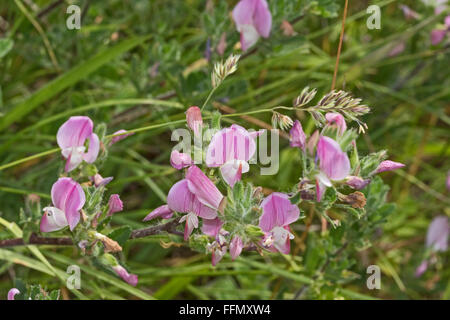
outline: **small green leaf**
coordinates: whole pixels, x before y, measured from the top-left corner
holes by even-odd
[[[12,39],[7,38],[4,38],[0,39],[0,59],[4,57],[13,47],[14,43]]]
[[[109,232],[108,237],[118,242],[119,243],[122,247],[129,238],[131,236],[132,230],[130,226],[123,226],[114,230],[110,233]]]

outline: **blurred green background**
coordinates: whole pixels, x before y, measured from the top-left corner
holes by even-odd
[[[108,134],[120,129],[131,129],[184,118],[187,107],[202,104],[210,89],[210,75],[214,62],[240,51],[236,46],[240,38],[229,14],[237,1],[157,0],[62,1],[15,0],[0,2],[0,166],[56,147],[56,130],[70,115],[88,115],[97,124],[103,122],[108,125]],[[424,255],[424,239],[429,222],[437,215],[450,215],[450,198],[445,186],[449,169],[450,52],[448,38],[438,45],[431,45],[430,32],[443,24],[445,13],[437,15],[420,1],[350,1],[337,87],[363,99],[372,111],[364,118],[370,129],[357,143],[362,154],[387,149],[391,159],[406,164],[406,169],[381,175],[391,188],[387,199],[396,205],[395,211],[377,233],[371,247],[352,255],[348,281],[330,289],[310,290],[309,298],[360,298],[359,294],[386,299],[450,299],[450,273],[448,252],[419,279],[413,273]],[[84,262],[74,248],[40,248],[52,268],[64,273],[69,264],[82,264],[82,293],[89,298],[137,298],[248,299],[289,299],[303,285],[302,274],[313,275],[304,265],[311,237],[297,244],[298,257],[274,257],[268,265],[254,252],[233,263],[226,257],[215,269],[210,266],[210,257],[190,250],[178,237],[165,235],[127,242],[123,253],[130,271],[139,275],[139,286],[134,288]],[[290,104],[305,86],[315,87],[321,96],[330,90],[339,36],[344,1],[269,0],[273,21],[271,37],[261,41],[240,59],[238,72],[224,82],[212,99],[240,112]],[[147,225],[141,221],[148,212],[164,203],[169,187],[182,176],[168,164],[173,143],[170,139],[172,126],[136,134],[115,145],[100,171],[103,176],[115,176],[107,192],[121,194],[125,211],[114,216],[114,223],[138,228]],[[6,220],[17,222],[27,193],[40,194],[42,207],[48,204],[50,188],[62,166],[58,153],[0,170],[0,216]],[[0,251],[0,298],[5,297],[17,277],[53,289],[62,288],[64,298],[75,298],[54,275],[24,247]],[[276,176],[258,176],[256,169],[247,176],[255,184],[282,191],[297,183],[299,163],[287,141],[282,141],[281,169]],[[370,291],[366,287],[366,266],[378,264],[382,271],[382,289]],[[67,30],[68,4],[78,4],[82,11],[81,30]],[[368,30],[366,23],[368,6],[373,4],[381,7],[381,30]],[[314,124],[306,114],[289,115],[300,118],[308,135],[314,130]],[[420,14],[419,19],[406,19],[401,9],[403,3]],[[291,22],[295,33],[287,36],[281,27],[283,19]],[[15,237],[0,225],[0,240]],[[320,236],[320,219],[314,218],[312,232]],[[222,57],[217,50],[222,37],[227,43]],[[258,127],[239,118],[231,119],[247,127]],[[270,124],[270,113],[256,116]],[[296,230],[300,236],[304,229]]]

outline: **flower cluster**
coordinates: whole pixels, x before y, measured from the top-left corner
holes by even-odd
[[[250,163],[257,149],[257,139],[264,131],[251,132],[243,127],[236,124],[224,128],[220,128],[207,140],[207,144],[201,151],[204,164],[194,163],[191,152],[171,151],[170,162],[175,169],[184,171],[184,178],[174,184],[168,192],[167,203],[157,208],[146,216],[144,221],[149,221],[155,218],[170,219],[175,216],[178,222],[184,225],[184,240],[189,242],[191,247],[210,252],[214,266],[229,252],[233,261],[245,250],[256,250],[262,254],[264,251],[288,254],[290,250],[290,242],[295,236],[290,226],[301,218],[300,204],[304,201],[320,203],[329,201],[326,196],[328,188],[335,193],[342,206],[363,210],[366,200],[363,193],[357,191],[348,193],[352,189],[361,190],[367,186],[375,174],[400,168],[403,164],[385,159],[385,152],[374,154],[359,160],[356,145],[357,132],[353,129],[348,129],[343,113],[348,115],[352,111],[351,118],[367,112],[368,108],[359,104],[360,100],[351,98],[346,92],[332,92],[321,99],[317,105],[322,110],[333,110],[323,115],[325,123],[321,131],[317,130],[308,138],[299,120],[293,121],[289,116],[276,112],[278,123],[283,119],[290,119],[281,128],[286,129],[292,126],[289,132],[290,141],[289,145],[300,150],[299,155],[302,159],[303,167],[299,175],[299,183],[284,192],[262,192],[262,187],[256,187],[244,181],[244,175],[250,172]],[[186,118],[188,126],[196,137],[202,137],[206,127],[198,107],[194,106],[187,109]],[[296,100],[297,106],[302,106],[310,102],[314,97],[313,91],[306,90]],[[353,153],[352,162],[347,153],[350,149]]]
[[[51,196],[52,204],[43,208],[44,213],[40,222],[40,231],[45,233],[59,231],[68,228],[71,232],[72,238],[84,254],[99,257],[109,252],[117,252],[122,250],[121,246],[116,241],[101,233],[107,226],[113,214],[123,210],[123,204],[118,194],[111,194],[108,201],[103,201],[107,184],[112,181],[113,177],[103,178],[94,163],[106,154],[105,145],[110,146],[131,134],[123,130],[118,131],[109,137],[99,136],[94,130],[94,122],[87,116],[75,116],[68,119],[59,129],[57,133],[57,142],[65,162],[64,170],[60,177],[53,185],[51,189]],[[137,285],[137,277],[128,273],[125,268],[121,266],[113,255],[107,259],[103,259],[105,265],[131,285]],[[101,125],[98,131],[101,132]]]

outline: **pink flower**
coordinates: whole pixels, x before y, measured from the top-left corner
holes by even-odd
[[[431,38],[431,41],[432,45],[436,45],[443,41],[447,33],[450,29],[450,16],[447,16],[444,21],[445,28],[443,29],[438,29],[432,30],[430,38]]]
[[[126,133],[127,131],[123,129],[122,129],[113,133],[113,136],[112,139],[111,140],[110,145],[112,145],[134,134],[134,132]],[[115,137],[116,134],[122,134]]]
[[[20,294],[20,292],[17,288],[13,288],[9,290],[7,296],[7,300],[14,300],[15,296],[15,295]]]
[[[294,236],[290,233],[289,224],[293,223],[299,218],[300,212],[298,207],[290,202],[288,195],[282,193],[274,192],[262,201],[261,206],[263,212],[259,221],[259,226],[266,235],[263,241],[263,243],[266,247],[273,248],[283,253],[288,254],[290,250],[290,241]]]
[[[293,125],[293,126],[290,130],[290,146],[293,147],[298,147],[302,149],[303,150],[305,150],[306,144],[306,136],[302,128],[302,126],[299,120],[296,120]]]
[[[75,169],[83,160],[89,163],[93,163],[97,158],[99,152],[100,144],[99,138],[93,131],[93,122],[89,117],[79,116],[75,116],[68,119],[59,129],[57,133],[57,142],[62,151],[63,157],[67,159],[64,171],[69,172]],[[85,143],[87,139],[89,142],[88,151],[86,152]]]
[[[113,266],[112,269],[116,272],[118,276],[122,278],[124,281],[133,286],[136,286],[138,282],[138,277],[137,275],[128,273],[128,271],[123,267],[119,265],[115,266]]]
[[[70,178],[61,178],[52,186],[51,195],[53,207],[44,207],[44,214],[41,219],[40,228],[41,232],[50,232],[59,230],[69,225],[71,231],[73,230],[80,220],[80,211],[85,203],[85,194],[81,186],[76,182]]]
[[[448,239],[450,231],[450,227],[448,219],[446,216],[438,216],[433,219],[428,228],[426,239],[426,247],[431,249],[434,252],[445,252],[448,248]],[[429,262],[426,258],[419,266],[416,270],[415,277],[419,277],[428,269]]]
[[[110,197],[108,204],[108,211],[107,216],[112,216],[114,213],[119,212],[123,210],[123,203],[120,198],[118,194],[112,194]]]
[[[401,168],[405,166],[405,165],[401,163],[388,160],[386,160],[381,162],[375,171],[375,173],[380,173],[382,172],[395,170]]]
[[[272,17],[267,4],[266,0],[241,0],[235,7],[233,10],[232,15],[238,31],[241,35],[241,46],[243,51],[245,51],[256,43],[260,36],[268,38],[270,33],[272,22]]]
[[[199,107],[195,106],[191,106],[186,112],[186,118],[188,126],[193,131],[196,136],[198,136],[201,134],[201,130],[203,123],[202,119],[201,110]]]
[[[339,113],[327,113],[325,116],[326,119],[329,125],[333,125],[333,124],[337,127],[339,135],[340,134],[341,135],[345,132],[347,127],[346,124],[344,117]]]
[[[363,179],[359,177],[355,176],[348,176],[346,180],[346,184],[352,188],[357,190],[361,190],[362,189],[369,184],[371,180],[369,179]]]
[[[229,247],[231,257],[233,261],[240,255],[243,249],[243,244],[242,239],[238,236],[234,236],[230,244],[230,249]]]
[[[430,248],[434,251],[446,251],[448,247],[448,240],[450,229],[448,218],[445,216],[438,216],[432,220],[428,229],[426,239],[426,246]]]
[[[164,205],[157,208],[147,215],[143,220],[144,221],[149,221],[155,218],[160,217],[164,219],[170,219],[173,215],[173,211],[167,206],[169,205]]]
[[[170,210],[189,214],[181,219],[186,222],[185,235],[185,239],[187,239],[191,233],[193,229],[198,227],[198,219],[193,216],[198,216],[204,219],[215,219],[217,216],[217,211],[222,201],[223,196],[214,184],[197,166],[193,165],[187,171],[186,178],[173,185],[168,194],[167,203]]]
[[[330,180],[334,180],[336,181],[341,180],[347,177],[350,171],[350,162],[346,153],[342,151],[338,143],[329,137],[321,136],[317,145],[317,157],[320,163],[319,165],[320,173],[316,175],[316,189],[317,201],[320,202],[327,187],[330,187],[332,184]]]
[[[176,150],[173,150],[170,157],[170,162],[172,166],[173,167],[178,170],[180,170],[183,168],[188,167],[193,164],[193,163],[192,159],[190,155],[186,153],[181,153]]]
[[[90,180],[94,182],[95,187],[99,187],[104,186],[111,182],[114,178],[113,177],[109,177],[103,178],[100,174],[96,173],[93,177],[90,177]]]
[[[242,173],[245,173],[249,171],[249,166],[248,162],[254,154],[256,150],[256,144],[254,139],[260,132],[254,133],[250,133],[242,127],[234,124],[231,127],[222,129],[214,135],[208,147],[206,157],[206,165],[209,167],[219,167],[223,177],[226,183],[233,187],[235,183],[241,180]]]
[[[216,266],[224,256],[225,255],[227,251],[227,247],[226,246],[222,246],[216,243],[212,246],[211,252],[212,250],[212,258],[211,263],[212,261],[212,266]]]

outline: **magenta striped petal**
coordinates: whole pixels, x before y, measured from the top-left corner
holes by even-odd
[[[236,160],[249,161],[256,151],[256,144],[254,140],[255,135],[250,133],[242,127],[234,124],[232,126],[221,130],[214,135],[207,149],[206,161],[207,167],[218,167],[232,160]]]
[[[223,196],[214,184],[197,166],[193,165],[187,170],[186,179],[188,181],[187,186],[190,192],[193,193],[198,200],[205,205],[216,210],[218,209],[223,198]]]

